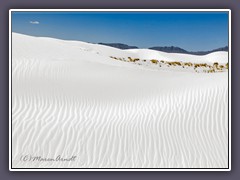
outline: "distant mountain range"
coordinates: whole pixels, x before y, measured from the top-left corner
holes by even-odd
[[[138,49],[138,47],[134,46],[130,46],[125,44],[117,43],[97,43],[99,44],[108,46],[113,47],[120,49]]]
[[[229,49],[228,46],[223,47],[219,48],[209,51],[188,51],[178,47],[172,46],[166,46],[160,47],[162,46],[157,46],[155,47],[151,47],[147,49],[150,49],[164,52],[171,53],[181,53],[185,54],[200,55],[205,55],[214,52],[220,51],[224,51],[228,52]],[[119,43],[97,43],[99,44],[108,46],[120,49],[138,49],[138,47],[136,46],[130,46],[125,44]]]
[[[152,47],[148,49],[151,49],[156,50],[164,52],[173,53],[181,53],[185,54],[200,55],[204,55],[214,52],[220,51],[224,51],[228,52],[228,46],[223,47],[219,48],[209,51],[187,51],[181,48],[172,46],[169,47],[165,46],[166,47]]]

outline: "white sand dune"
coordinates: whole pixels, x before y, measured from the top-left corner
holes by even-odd
[[[109,56],[124,57],[136,57],[148,59],[155,58],[171,61],[181,60],[188,62],[211,62],[228,63],[228,56],[226,52],[218,52],[202,56],[164,53],[152,50],[121,50],[105,46],[75,41],[67,41],[48,38],[39,38],[13,33],[12,38],[12,167],[17,168],[118,168],[228,168],[228,72],[212,73],[196,73],[181,71],[165,71],[148,68],[130,63],[112,60]],[[23,161],[22,157],[39,156],[43,158],[54,158],[59,155],[64,158],[76,157],[76,161]]]

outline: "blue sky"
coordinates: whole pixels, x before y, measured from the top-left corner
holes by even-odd
[[[177,46],[190,51],[201,51],[210,50],[228,45],[228,12],[12,12],[12,31],[28,35],[50,37],[69,40],[77,40],[94,43],[102,42],[109,43],[123,43],[137,46],[141,48],[146,48],[156,46]]]

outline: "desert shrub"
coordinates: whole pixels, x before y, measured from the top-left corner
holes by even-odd
[[[213,65],[214,67],[218,67],[218,62],[214,62]]]
[[[128,57],[128,59],[131,63],[133,59],[130,57]]]
[[[207,64],[206,63],[202,64],[204,63],[200,64],[201,67],[207,67]]]
[[[225,67],[222,65],[218,66],[222,69]]]
[[[194,64],[194,68],[197,68],[201,66],[198,64]]]
[[[143,61],[146,62],[145,58]]]
[[[139,61],[141,59],[137,58],[134,58],[128,57],[129,61],[132,62]]]
[[[117,60],[118,60],[118,58],[113,56],[110,56],[110,58]]]
[[[194,68],[202,67],[206,67],[209,66],[205,63],[200,63],[198,64],[194,64]]]
[[[210,73],[214,73],[215,71],[215,69],[211,69],[207,71]]]
[[[181,66],[181,63],[179,62],[167,62],[167,64],[171,65],[176,66],[176,65]]]
[[[230,68],[229,67],[228,63],[226,63],[226,69]]]
[[[193,64],[189,62],[190,63],[184,63],[185,66],[193,66]]]
[[[181,66],[181,63],[179,62],[172,62],[173,65],[176,65]]]
[[[153,62],[152,63],[156,64],[160,61],[153,59],[149,61]]]

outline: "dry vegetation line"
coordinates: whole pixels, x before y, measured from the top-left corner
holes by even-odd
[[[183,68],[188,67],[193,68],[195,71],[196,72],[213,73],[218,72],[222,72],[228,70],[228,63],[220,65],[218,62],[214,62],[213,64],[201,63],[193,63],[189,62],[173,61],[173,62],[161,60],[152,59],[148,60],[144,59],[142,60],[139,58],[134,58],[130,57],[126,58],[128,59],[111,56],[110,57],[110,58],[126,62],[138,62],[138,65],[141,65],[147,62],[151,62],[153,64],[159,65],[159,67],[162,67],[162,65],[167,65],[167,67],[180,66]],[[199,72],[198,68],[202,69]]]

